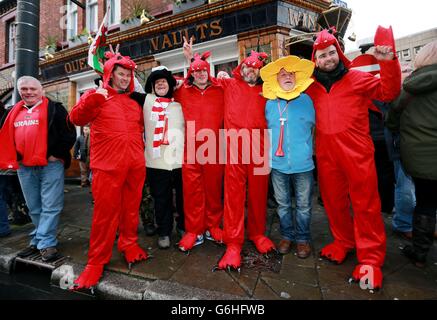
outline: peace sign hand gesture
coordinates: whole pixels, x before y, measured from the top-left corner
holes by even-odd
[[[193,37],[191,37],[189,43],[187,40],[185,36],[183,36],[184,43],[183,46],[183,53],[188,63],[191,63],[191,59],[194,57],[192,49],[193,41]]]

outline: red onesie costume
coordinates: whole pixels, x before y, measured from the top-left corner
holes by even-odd
[[[353,273],[353,278],[360,281],[368,272],[375,288],[380,288],[382,284],[382,273],[381,268],[384,262],[386,249],[386,239],[384,225],[381,214],[381,207],[378,191],[376,171],[374,161],[374,147],[369,132],[368,108],[372,99],[388,102],[392,100],[399,94],[401,77],[399,63],[396,58],[389,61],[379,61],[381,69],[381,79],[357,70],[348,70],[344,76],[333,84],[329,92],[320,82],[316,81],[307,92],[313,100],[316,112],[316,151],[320,190],[334,242],[321,249],[321,256],[338,263],[342,263],[348,252],[356,248],[358,264]],[[314,43],[313,62],[316,51],[334,45],[344,66],[349,69],[351,63],[343,54],[335,37],[324,29]],[[353,218],[350,211],[351,203],[353,208]]]
[[[202,235],[206,232],[207,238],[218,242],[223,242],[223,235],[220,226],[223,216],[223,206],[222,201],[224,166],[220,164],[219,131],[223,128],[224,96],[222,88],[218,85],[217,81],[210,76],[210,66],[206,59],[211,55],[207,52],[201,56],[196,53],[188,71],[187,77],[181,88],[175,92],[175,100],[181,103],[186,125],[184,159],[182,170],[184,197],[185,227],[186,232],[179,243],[179,248],[183,251],[189,251],[194,245],[198,235]],[[210,84],[203,90],[193,84],[192,72],[201,70],[207,71]],[[204,150],[206,145],[214,146],[214,154],[209,154],[212,150]],[[213,133],[213,137],[203,137],[202,132]],[[214,137],[215,141],[208,141]]]
[[[246,67],[257,69],[262,68],[267,57],[265,53],[259,53],[252,51],[251,55],[244,60],[233,72],[235,78],[221,80],[225,96],[225,114],[224,125],[228,135],[227,140],[227,163],[225,167],[224,226],[224,241],[227,247],[225,254],[219,262],[218,269],[224,269],[228,267],[239,268],[241,264],[241,251],[244,241],[244,232],[246,189],[248,196],[248,213],[247,217],[248,237],[253,242],[260,253],[266,253],[276,248],[274,244],[265,235],[268,185],[269,172],[257,173],[256,169],[266,165],[253,158],[253,148],[264,160],[264,142],[264,131],[267,127],[265,116],[265,106],[266,100],[262,95],[262,84],[251,86],[245,82],[241,74],[241,68]],[[238,134],[249,133],[248,141],[244,142],[250,145],[249,161],[243,161],[246,156],[242,154],[243,148],[240,142],[237,147],[232,145],[229,136],[232,131]],[[237,155],[238,159],[233,156]]]
[[[108,92],[108,98],[92,89],[84,94],[72,110],[70,114],[70,119],[74,124],[82,126],[91,123],[90,144],[90,164],[93,174],[92,190],[95,202],[91,231],[87,266],[79,278],[75,280],[76,288],[88,288],[96,285],[102,273],[104,264],[109,263],[117,231],[119,235],[118,242],[118,250],[124,254],[126,260],[129,264],[147,259],[147,253],[139,247],[137,232],[139,220],[139,209],[145,176],[144,144],[143,140],[144,124],[142,108],[136,101],[131,99],[129,95],[134,89],[134,75],[135,63],[128,57],[124,57],[119,54],[105,53],[109,59],[104,65],[103,86]],[[120,93],[113,89],[110,84],[112,71],[117,64],[132,71],[132,75],[130,85],[126,92]]]

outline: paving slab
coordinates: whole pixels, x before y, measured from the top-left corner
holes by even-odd
[[[260,281],[263,282],[270,288],[278,295],[280,299],[293,300],[320,300],[322,296],[320,290],[317,286],[309,286],[298,283],[292,280],[277,279],[263,276]]]

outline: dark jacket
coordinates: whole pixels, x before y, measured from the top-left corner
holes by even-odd
[[[84,135],[80,135],[77,139],[75,144],[74,146],[74,150],[73,154],[74,158],[78,159],[82,162],[89,162],[89,134],[88,137],[88,142],[86,143]]]
[[[390,129],[395,130],[398,123],[400,131],[401,160],[407,173],[413,177],[431,180],[437,180],[437,63],[418,69],[405,79],[402,93],[391,109],[387,120],[387,124]]]
[[[70,167],[71,163],[71,156],[70,152],[76,140],[76,130],[74,125],[69,120],[67,111],[61,103],[49,100],[48,109],[48,143],[47,156],[53,156],[62,159],[64,162],[64,166],[66,169]]]

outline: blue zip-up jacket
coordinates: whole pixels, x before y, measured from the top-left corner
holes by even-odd
[[[278,109],[278,101],[279,101],[281,112],[285,108],[287,101],[282,99],[268,100],[266,104],[265,114],[268,126],[271,131],[271,139],[270,150],[271,160],[270,164],[272,169],[275,169],[285,174],[292,174],[306,172],[314,169],[313,154],[313,130],[315,123],[315,112],[312,100],[307,94],[301,94],[298,98],[289,101],[287,109],[283,112],[282,117],[287,119],[284,125],[284,134],[283,145],[284,157],[276,157],[275,154],[279,143],[280,129],[281,124],[279,120],[280,116],[280,112]]]

